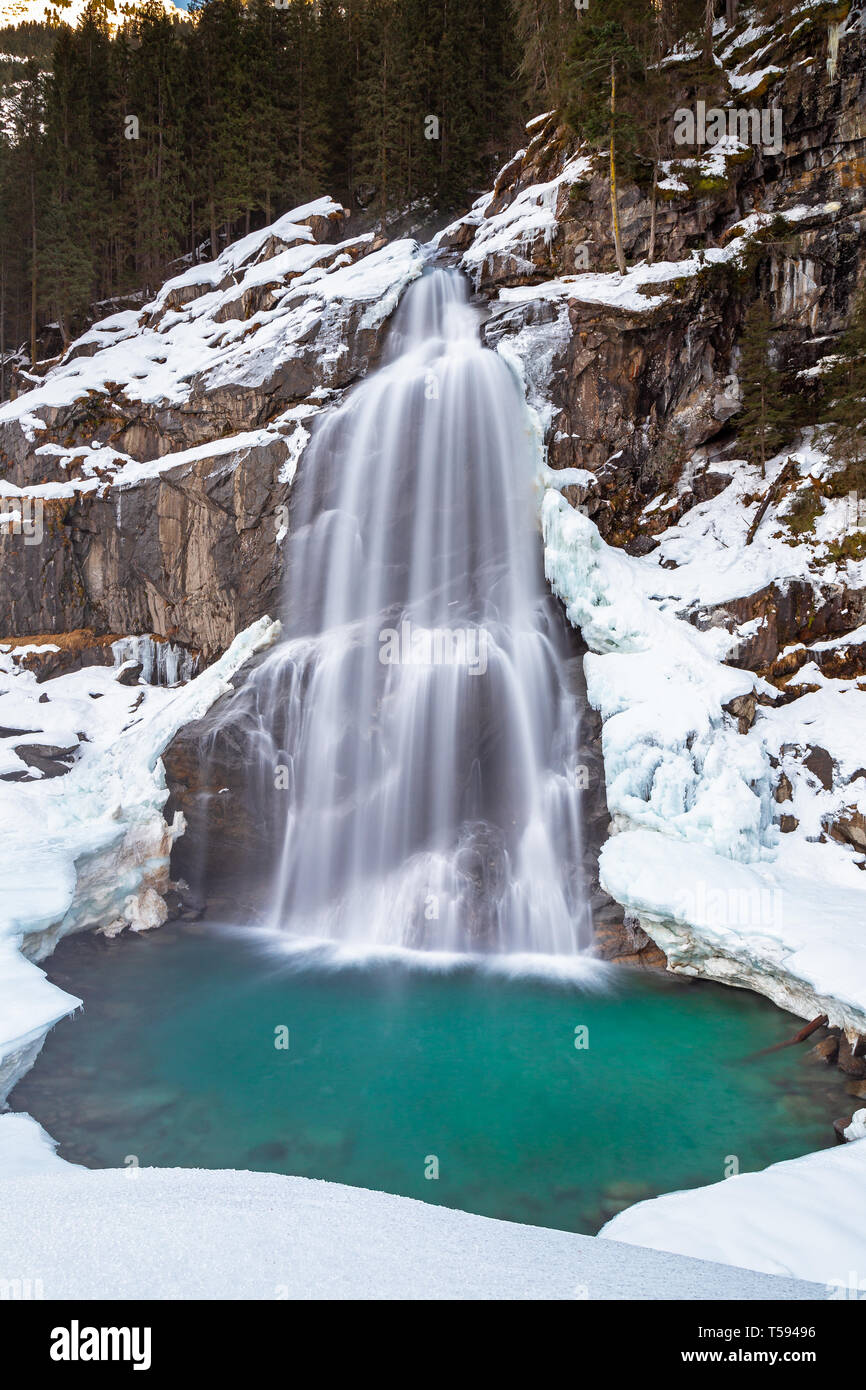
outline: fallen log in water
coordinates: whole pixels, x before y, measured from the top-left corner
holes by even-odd
[[[804,1041],[821,1027],[827,1026],[829,1020],[827,1015],[822,1014],[805,1025],[793,1037],[763,1049],[747,1058],[748,1061],[800,1043]]]

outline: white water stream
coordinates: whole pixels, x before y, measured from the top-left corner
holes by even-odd
[[[408,289],[390,331],[385,361],[316,431],[305,453],[295,490],[286,573],[284,640],[246,686],[256,796],[278,801],[279,844],[271,895],[270,926],[305,935],[348,941],[467,951],[575,953],[589,940],[589,913],[579,863],[581,846],[579,716],[567,633],[543,580],[533,489],[534,448],[520,391],[503,361],[479,342],[479,320],[461,275],[436,269]]]

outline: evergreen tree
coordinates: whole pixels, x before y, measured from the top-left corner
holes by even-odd
[[[191,95],[190,158],[201,192],[197,201],[205,214],[212,256],[218,255],[221,248],[220,228],[228,241],[232,223],[248,204],[245,127],[247,114],[243,35],[244,7],[240,0],[194,0],[190,7],[196,18],[187,55],[187,88]]]
[[[97,269],[97,250],[91,232],[96,223],[98,207],[96,163],[94,154],[87,85],[82,79],[79,47],[80,37],[67,28],[60,28],[53,55],[52,72],[47,84],[45,122],[45,165],[42,171],[45,192],[38,304],[58,322],[64,346],[70,338],[72,317],[86,310],[94,292]]]
[[[391,209],[399,203],[404,186],[400,171],[406,122],[405,96],[401,60],[404,50],[398,12],[388,0],[368,0],[363,16],[362,43],[355,109],[356,135],[354,145],[354,161],[358,184],[357,195],[362,206],[376,209],[380,225],[384,226]]]
[[[866,358],[866,289],[861,289],[856,300],[850,322],[839,343],[839,359],[826,379],[826,392],[830,400],[825,413],[830,422],[829,437],[830,446],[835,457],[852,467],[858,489],[866,493],[866,470],[863,466],[866,460]]]
[[[519,71],[526,85],[527,94],[534,104],[537,100],[557,102],[560,94],[560,82],[563,65],[573,30],[577,6],[573,0],[512,0],[512,5],[516,35],[522,55]]]
[[[117,112],[118,125],[117,146],[122,185],[121,213],[132,252],[134,281],[150,291],[156,288],[162,269],[179,253],[184,239],[187,193],[184,172],[182,137],[186,111],[183,57],[178,31],[157,0],[146,0],[118,40],[117,51],[123,66],[122,109]],[[135,118],[134,138],[127,138],[129,118]]]
[[[773,363],[771,352],[771,315],[765,300],[759,297],[751,305],[746,315],[739,345],[739,364],[737,370],[743,405],[737,420],[739,437],[745,448],[750,462],[760,464],[761,478],[765,476],[766,459],[781,449],[790,440],[793,430],[793,411],[790,397],[785,393],[783,377]]]
[[[18,176],[19,195],[26,210],[26,264],[29,283],[29,314],[28,333],[31,366],[35,366],[37,359],[37,314],[39,302],[40,250],[40,179],[44,146],[43,126],[44,106],[44,80],[37,63],[30,59],[23,67],[22,74],[9,105],[7,118],[11,130]]]
[[[639,126],[636,110],[646,77],[646,55],[641,42],[653,0],[595,0],[591,8],[581,13],[564,67],[566,94],[566,117],[573,129],[591,143],[609,149],[611,225],[616,261],[620,274],[626,274],[626,264],[620,232],[617,187],[619,164],[637,151]]]
[[[56,318],[64,341],[80,329],[91,303],[136,288],[153,289],[183,250],[198,256],[207,240],[215,256],[227,241],[326,191],[385,220],[419,202],[451,211],[488,183],[519,135],[518,46],[510,0],[194,0],[189,18],[168,17],[156,0],[125,16],[118,32],[109,29],[119,13],[113,0],[90,0],[78,27],[25,25],[3,37],[8,51],[39,54],[30,64],[0,64],[6,126],[0,132],[0,358],[27,336],[35,359],[39,325]],[[571,0],[542,0],[545,14],[575,24]],[[0,366],[0,396],[8,387],[7,372]]]

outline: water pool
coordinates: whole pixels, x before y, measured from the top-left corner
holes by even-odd
[[[759,997],[702,982],[683,982],[649,972],[609,968],[590,983],[515,974],[469,960],[445,965],[411,956],[345,959],[329,948],[290,951],[267,949],[255,933],[169,925],[158,932],[109,941],[89,935],[65,940],[48,963],[50,977],[86,1001],[84,1009],[52,1030],[39,1061],[10,1097],[13,1108],[31,1112],[59,1142],[62,1157],[91,1166],[205,1166],[270,1170],[380,1189],[497,1217],[591,1233],[623,1206],[657,1193],[719,1180],[736,1164],[744,1172],[833,1143],[832,1119],[851,1107],[841,1077],[796,1048],[754,1058],[753,1054],[793,1034],[799,1023]]]

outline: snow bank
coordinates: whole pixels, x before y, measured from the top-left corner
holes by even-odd
[[[823,1013],[852,1036],[866,1031],[866,942],[863,890],[853,865],[849,887],[839,882],[835,861],[822,854],[822,845],[782,845],[778,858],[766,864],[741,864],[679,839],[638,830],[615,835],[604,845],[600,858],[600,878],[608,892],[631,909],[667,956],[671,970],[756,990],[791,1012],[810,1020]]]
[[[740,736],[721,705],[753,690],[754,676],[718,663],[716,633],[703,633],[654,607],[641,587],[642,572],[625,554],[605,545],[591,519],[573,509],[559,492],[548,490],[542,506],[546,575],[591,649],[585,661],[589,700],[605,719],[603,739],[609,808],[621,825],[640,826],[700,844],[740,861],[761,858],[774,838],[768,770],[758,748]]]
[[[603,848],[600,864],[601,885],[629,910],[666,953],[671,969],[754,989],[806,1019],[824,1013],[850,1035],[866,1032],[866,942],[863,877],[848,848],[779,835],[774,794],[780,749],[798,738],[796,707],[763,710],[745,735],[723,706],[763,685],[752,673],[722,664],[732,639],[722,628],[700,631],[663,604],[668,572],[605,545],[591,519],[573,509],[557,490],[547,490],[542,505],[546,573],[590,649],[585,664],[589,702],[601,713],[608,802],[616,832]],[[839,737],[838,759],[857,763],[858,732],[849,719]]]
[[[279,625],[264,617],[238,636],[221,659],[181,690],[119,686],[114,668],[92,667],[37,684],[33,673],[18,669],[9,656],[0,658],[0,725],[18,731],[3,738],[21,747],[26,740],[71,747],[75,761],[65,775],[44,779],[34,770],[29,781],[0,782],[0,1102],[34,1059],[49,1028],[80,1002],[49,983],[33,961],[44,958],[63,935],[89,927],[146,929],[165,920],[161,893],[167,888],[170,847],[184,827],[180,816],[168,827],[161,813],[168,795],[160,755],[181,726],[202,716],[215,700],[230,689],[231,678],[245,661],[277,640]]]
[[[859,1141],[773,1165],[762,1172],[736,1175],[711,1186],[669,1194],[637,1204],[610,1220],[600,1234],[601,1238],[741,1266],[761,1272],[817,1281],[825,1286],[824,1296],[834,1299],[863,1299],[866,1295],[866,1205],[862,1199],[866,1173],[866,1143]]]
[[[31,1176],[11,1173],[0,1182],[0,1268],[5,1279],[39,1277],[45,1299],[431,1299],[511,1300],[740,1299],[806,1300],[823,1297],[823,1290],[807,1283],[777,1279],[653,1250],[626,1249],[615,1242],[486,1218],[402,1197],[324,1182],[265,1173],[171,1169],[85,1170],[56,1160],[43,1133],[26,1134],[24,1116],[0,1117],[0,1156],[4,1156],[4,1126],[15,1120],[21,1128],[16,1140],[41,1162],[41,1171]]]

